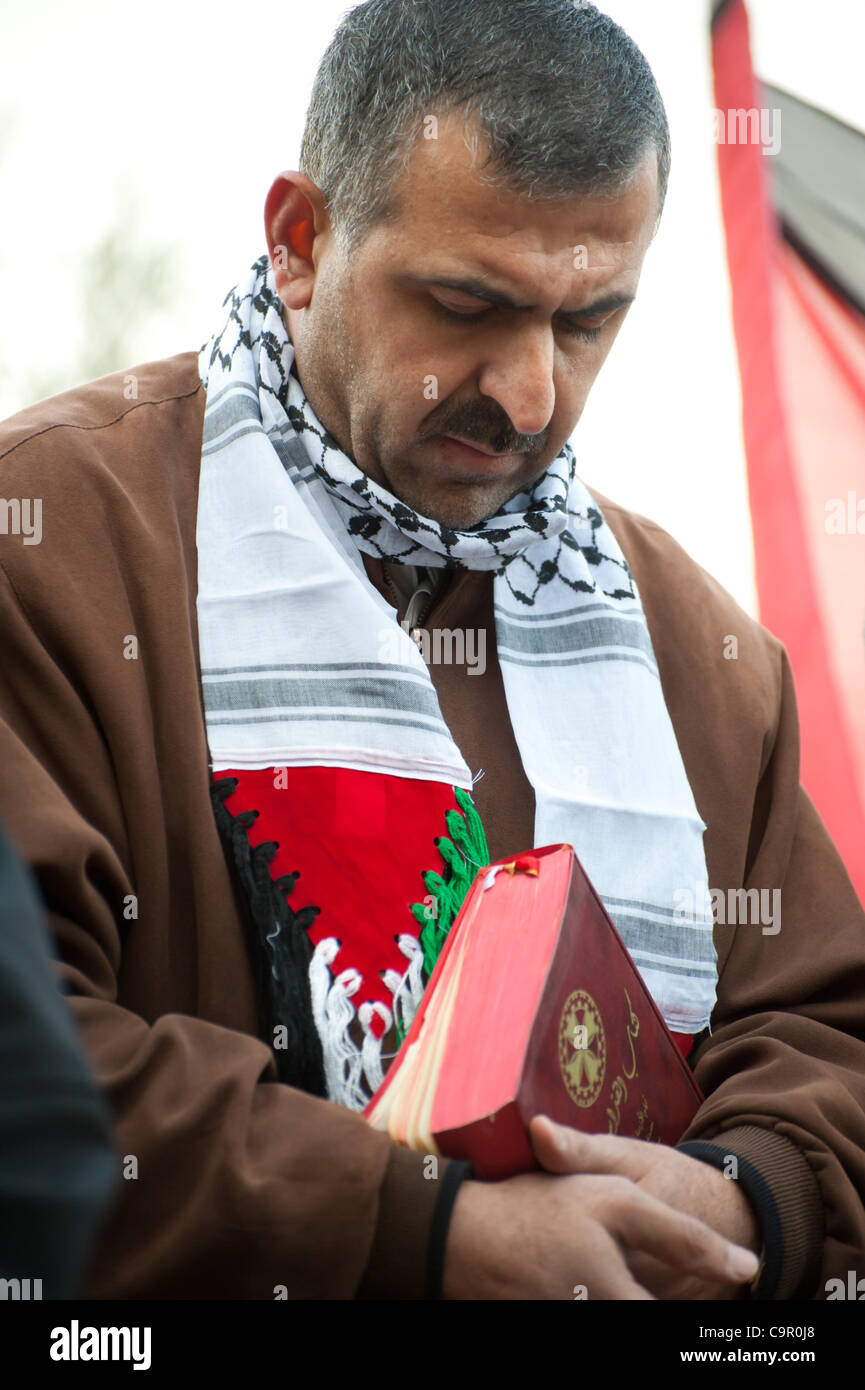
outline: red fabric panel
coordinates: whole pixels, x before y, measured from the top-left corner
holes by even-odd
[[[865,320],[845,305],[803,262],[791,246],[781,246],[778,267],[780,291],[780,348],[787,419],[824,630],[841,707],[842,729],[859,795],[860,807],[865,807],[865,522],[865,450]],[[865,811],[857,819],[828,826],[854,878],[865,878],[861,867],[865,858]],[[814,754],[810,743],[803,750],[803,777],[811,777],[809,758]],[[835,530],[838,510],[843,510],[844,531]]]
[[[786,645],[795,676],[802,737],[802,780],[827,825],[865,902],[865,864],[862,859],[865,822],[825,632],[799,492],[784,403],[777,340],[778,289],[775,266],[779,236],[770,204],[765,156],[759,143],[718,145],[720,185],[743,399],[743,424],[761,621]],[[712,30],[716,107],[723,111],[758,108],[765,104],[753,75],[745,0],[731,0]]]
[[[837,379],[858,411],[865,414],[865,318],[831,290],[786,242],[781,242],[779,249],[779,273],[785,287],[793,296],[812,330],[815,342],[819,343]],[[785,342],[782,325],[781,344]]]
[[[287,901],[295,911],[311,903],[322,908],[308,933],[314,944],[334,935],[343,944],[330,968],[334,976],[351,967],[364,978],[352,1001],[356,1007],[376,1000],[390,1006],[391,996],[379,975],[386,968],[404,972],[410,963],[397,947],[395,937],[403,932],[417,937],[421,928],[410,911],[410,904],[423,901],[428,891],[420,874],[429,868],[441,874],[444,866],[433,839],[447,834],[445,811],[458,808],[452,786],[436,782],[335,767],[293,767],[218,773],[238,779],[238,789],[224,804],[233,816],[252,808],[261,814],[247,834],[252,846],[275,839],[280,846],[269,868],[274,879],[299,869],[300,875]],[[382,1031],[377,1018],[370,1024],[378,1036]]]

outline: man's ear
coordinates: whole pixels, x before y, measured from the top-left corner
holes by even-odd
[[[306,308],[311,301],[316,272],[315,242],[329,229],[329,220],[323,196],[317,186],[303,174],[296,172],[284,172],[277,177],[269,191],[265,205],[265,231],[277,292],[287,308],[294,310]]]

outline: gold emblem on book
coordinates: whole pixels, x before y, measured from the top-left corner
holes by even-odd
[[[565,1003],[561,1017],[559,1031],[559,1061],[564,1082],[570,1096],[577,1106],[587,1108],[593,1105],[599,1097],[603,1083],[606,1063],[606,1041],[599,1009],[590,995],[581,989],[571,993]]]

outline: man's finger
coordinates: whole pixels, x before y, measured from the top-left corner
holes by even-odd
[[[753,1279],[759,1266],[757,1254],[727,1240],[697,1218],[681,1213],[640,1189],[635,1189],[634,1194],[616,1206],[607,1223],[608,1229],[629,1247],[644,1251],[672,1267],[704,1280],[727,1284],[744,1283]]]
[[[628,1251],[627,1262],[630,1270],[638,1285],[651,1291],[656,1298],[694,1301],[712,1299],[728,1299],[738,1297],[736,1285],[722,1285],[716,1281],[711,1282],[674,1271],[665,1263],[642,1251]]]
[[[638,1181],[649,1172],[658,1158],[658,1148],[641,1141],[614,1135],[588,1134],[557,1124],[545,1116],[536,1116],[530,1122],[530,1136],[535,1154],[542,1167],[549,1172],[561,1174],[586,1173],[600,1173],[617,1174]]]

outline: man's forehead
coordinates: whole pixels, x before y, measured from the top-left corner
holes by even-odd
[[[432,128],[435,138],[418,137],[397,187],[397,220],[379,228],[390,254],[401,260],[413,258],[413,269],[419,272],[418,257],[422,257],[430,274],[478,279],[528,303],[536,298],[539,276],[579,271],[590,294],[614,277],[623,281],[637,276],[654,229],[657,204],[657,158],[651,148],[625,188],[614,195],[575,194],[558,199],[533,198],[490,180],[488,169],[483,176],[478,169],[485,156],[485,145],[471,127],[452,114]]]

